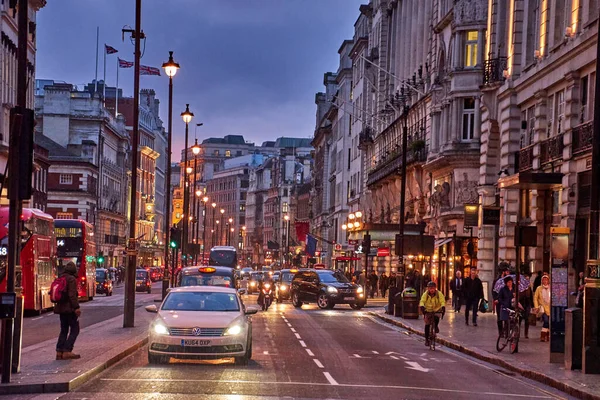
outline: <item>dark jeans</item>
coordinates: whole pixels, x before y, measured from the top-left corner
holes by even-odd
[[[467,299],[466,301],[465,316],[465,321],[468,322],[469,318],[469,314],[471,310],[473,313],[472,319],[473,325],[477,323],[478,308],[480,299],[476,298],[478,299]]]
[[[61,352],[70,352],[74,349],[74,344],[80,332],[80,328],[78,318],[75,313],[67,313],[65,314],[60,314],[61,329],[56,348],[56,351]]]
[[[436,315],[434,318],[434,323],[436,331],[436,333],[439,332],[439,325],[440,317]],[[425,339],[427,340],[429,339],[430,329],[431,324],[426,324],[425,327]]]
[[[455,311],[460,311],[462,305],[462,301],[463,299],[460,291],[455,291],[454,293],[453,291],[452,303]]]

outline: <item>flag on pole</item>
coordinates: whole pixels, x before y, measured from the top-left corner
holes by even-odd
[[[106,54],[113,54],[118,52],[119,51],[111,46],[105,44],[105,50]]]
[[[310,235],[307,235],[307,241],[305,249],[305,252],[311,256],[314,257],[316,252],[317,243],[317,239]]]
[[[141,65],[140,68],[140,75],[152,75],[161,76],[160,71],[158,68]]]
[[[131,62],[118,58],[119,68],[130,68],[134,66],[134,62]]]
[[[295,221],[296,236],[300,242],[306,242],[306,237],[309,232],[309,221]]]

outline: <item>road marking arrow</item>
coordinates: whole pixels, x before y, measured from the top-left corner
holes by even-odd
[[[406,367],[407,369],[411,369],[422,372],[428,372],[432,369],[422,367],[418,362],[406,361],[404,362],[409,365],[410,365],[410,367]]]

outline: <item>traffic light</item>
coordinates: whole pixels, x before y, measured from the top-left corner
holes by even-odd
[[[97,260],[99,264],[103,264],[104,262],[104,256],[102,251],[100,251],[98,255]]]
[[[371,245],[371,238],[370,234],[365,234],[363,239],[362,252],[368,255],[370,253]]]
[[[173,248],[179,248],[181,244],[181,230],[175,227],[171,227],[173,228],[170,228],[170,247]]]

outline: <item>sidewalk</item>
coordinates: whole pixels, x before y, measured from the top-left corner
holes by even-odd
[[[56,338],[22,349],[21,373],[12,374],[11,384],[0,384],[0,394],[49,393],[68,392],[80,386],[120,360],[146,344],[149,323],[155,314],[148,313],[143,306],[135,309],[135,328],[123,328],[123,314],[81,330],[75,346],[75,352],[81,355],[81,359],[76,360],[60,361],[55,360]]]
[[[464,313],[464,306],[461,313],[454,313],[448,305],[448,311],[440,324],[440,332],[437,337],[443,345],[482,360],[520,374],[525,377],[556,388],[573,396],[584,399],[600,400],[600,377],[596,375],[585,375],[578,371],[566,371],[563,364],[549,363],[549,342],[540,342],[541,324],[538,320],[537,326],[530,327],[529,339],[524,338],[524,324],[522,328],[518,354],[512,354],[506,349],[499,354],[496,349],[497,332],[496,315],[490,312],[483,314],[478,314],[478,327],[472,326],[472,316],[470,316],[469,326],[465,326]],[[424,337],[424,324],[422,318],[416,319],[405,319],[386,314],[383,309],[368,312],[389,323],[399,326]]]

